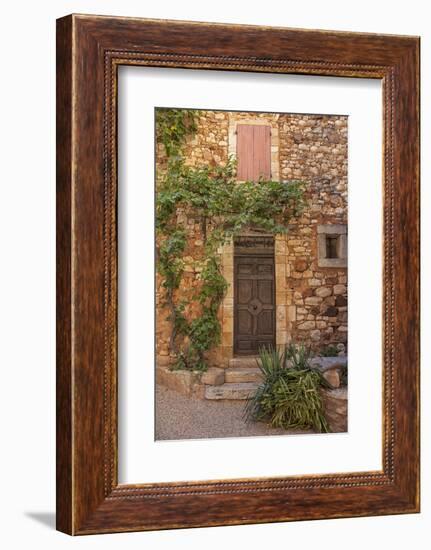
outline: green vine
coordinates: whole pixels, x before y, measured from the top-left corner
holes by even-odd
[[[192,110],[180,109],[160,108],[156,110],[156,120],[157,136],[160,141],[164,145],[168,158],[172,158],[178,156],[184,141],[187,135],[194,133],[197,128],[195,118],[196,111]]]
[[[172,326],[169,345],[171,355],[176,357],[175,368],[207,370],[205,354],[219,344],[221,339],[221,328],[217,313],[228,286],[221,272],[219,248],[247,228],[258,228],[272,234],[286,233],[289,220],[304,208],[304,183],[300,181],[279,182],[275,181],[236,182],[236,163],[231,157],[225,165],[192,167],[185,165],[183,148],[188,138],[197,131],[196,111],[177,109],[156,109],[156,129],[158,142],[163,144],[167,158],[167,167],[158,174],[156,206],[157,256],[157,269],[163,281],[162,285],[165,291],[165,305],[169,311],[168,319]],[[187,224],[188,219],[192,219],[201,227],[202,245],[198,251],[187,253],[191,246]],[[198,280],[190,296],[186,298],[182,288],[187,264],[191,264]]]

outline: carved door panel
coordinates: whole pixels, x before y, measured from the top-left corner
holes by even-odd
[[[274,276],[274,258],[258,256],[240,256],[235,258],[234,289],[234,353],[238,355],[257,355],[260,347],[265,346],[275,345]]]

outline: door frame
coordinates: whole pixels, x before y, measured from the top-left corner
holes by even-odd
[[[237,248],[234,243],[233,250],[233,357],[242,357],[253,356],[248,353],[241,353],[237,348],[237,298],[237,282],[236,271],[237,259],[250,257],[257,258],[270,258],[273,260],[272,281],[273,279],[272,295],[273,311],[272,309],[273,321],[273,336],[272,334],[273,345],[276,346],[277,330],[277,318],[276,311],[277,307],[276,300],[276,269],[275,246],[273,247],[272,252],[264,251],[266,252],[255,252],[251,251],[247,252],[236,252]],[[271,235],[271,237],[274,244],[274,239]],[[247,235],[241,238],[250,236]]]

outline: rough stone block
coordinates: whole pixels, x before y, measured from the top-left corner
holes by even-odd
[[[333,289],[334,295],[342,295],[346,294],[347,290],[346,286],[343,284],[336,284]]]
[[[284,240],[281,240],[277,238],[275,240],[275,253],[285,255],[287,250],[286,243]]]
[[[331,289],[330,289],[326,287],[322,287],[320,288],[316,288],[315,293],[316,296],[323,298],[329,297],[332,293]]]
[[[296,306],[288,306],[288,319],[292,322],[296,320],[296,310],[297,310]]]
[[[328,317],[336,317],[338,313],[338,312],[337,308],[331,306],[327,308],[326,308],[324,312],[324,315]]]
[[[282,305],[277,305],[276,308],[277,322],[277,326],[285,328],[286,314],[286,306]]]
[[[235,367],[237,368],[230,368],[226,369],[225,374],[225,379],[226,383],[231,383],[254,382],[260,382],[262,379],[262,374],[259,368]]]
[[[179,370],[177,371],[172,371],[167,368],[156,368],[156,382],[185,396],[190,396],[196,393],[197,388],[195,386],[200,386],[200,374],[192,371]]]
[[[233,254],[229,253],[230,254],[224,253],[222,257],[222,261],[223,267],[233,267]]]
[[[201,381],[203,384],[210,385],[222,385],[225,381],[225,369],[214,367],[208,369],[205,373],[202,374]]]
[[[295,270],[299,272],[303,272],[307,270],[308,266],[309,265],[307,261],[303,259],[300,259],[295,261],[294,266]]]
[[[171,365],[171,364],[173,360],[170,356],[164,355],[158,355],[156,361],[157,368],[158,367],[165,367]]]
[[[229,281],[233,280],[233,265],[223,265],[222,268],[223,275],[227,281]]]
[[[279,305],[285,305],[287,302],[287,292],[284,290],[276,290],[276,304]]]
[[[223,305],[223,317],[226,318],[233,318],[233,307]]]
[[[258,366],[258,356],[246,356],[242,357],[235,357],[230,359],[228,364],[229,368],[246,368],[244,369],[257,368]]]
[[[312,366],[318,367],[323,372],[331,369],[338,368],[344,368],[347,364],[347,357],[340,357],[336,356],[334,357],[316,357],[312,358],[310,362]]]
[[[316,329],[318,330],[312,330],[310,334],[310,337],[312,341],[316,342],[320,340],[320,330]]]
[[[225,333],[232,333],[233,331],[233,317],[224,317],[222,323],[222,332]]]
[[[336,334],[336,337],[338,341],[343,343],[347,343],[347,332],[341,331],[340,332],[339,328]]]
[[[313,297],[311,297],[305,298],[305,304],[307,305],[316,306],[320,304],[322,302],[322,298],[315,296]]]
[[[328,421],[331,431],[335,433],[346,432],[348,424],[348,410],[347,406],[348,404],[347,399],[348,395],[347,391],[347,387],[341,387],[333,390],[323,389],[322,388],[321,393],[325,409],[325,415]]]
[[[280,264],[276,264],[275,266],[276,278],[281,278],[285,277],[286,272],[284,263]]]
[[[283,266],[286,262],[286,256],[282,254],[278,253],[276,253],[275,256],[275,264],[283,264]]]
[[[276,345],[283,345],[287,343],[288,343],[288,336],[287,331],[277,331],[276,334]]]
[[[233,340],[233,333],[231,332],[223,332],[222,337],[222,342],[223,346],[232,346]]]
[[[329,383],[332,388],[339,388],[340,384],[340,377],[339,370],[337,369],[329,369],[323,373],[323,376],[328,383]]]
[[[226,383],[220,386],[207,386],[205,389],[205,398],[212,400],[223,400],[227,399],[232,400],[244,400],[250,397],[255,391],[258,385],[259,384],[247,382],[248,383]]]
[[[315,321],[305,321],[305,322],[298,324],[297,328],[300,330],[310,330],[315,328]]]

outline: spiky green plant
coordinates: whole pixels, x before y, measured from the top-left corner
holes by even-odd
[[[284,350],[274,349],[262,349],[259,354],[258,364],[262,374],[263,380],[252,397],[247,400],[245,414],[247,420],[264,421],[277,428],[292,429],[312,429],[318,432],[329,432],[329,426],[324,414],[324,405],[318,388],[325,383],[320,372],[309,364],[310,350],[303,346],[292,345]]]

